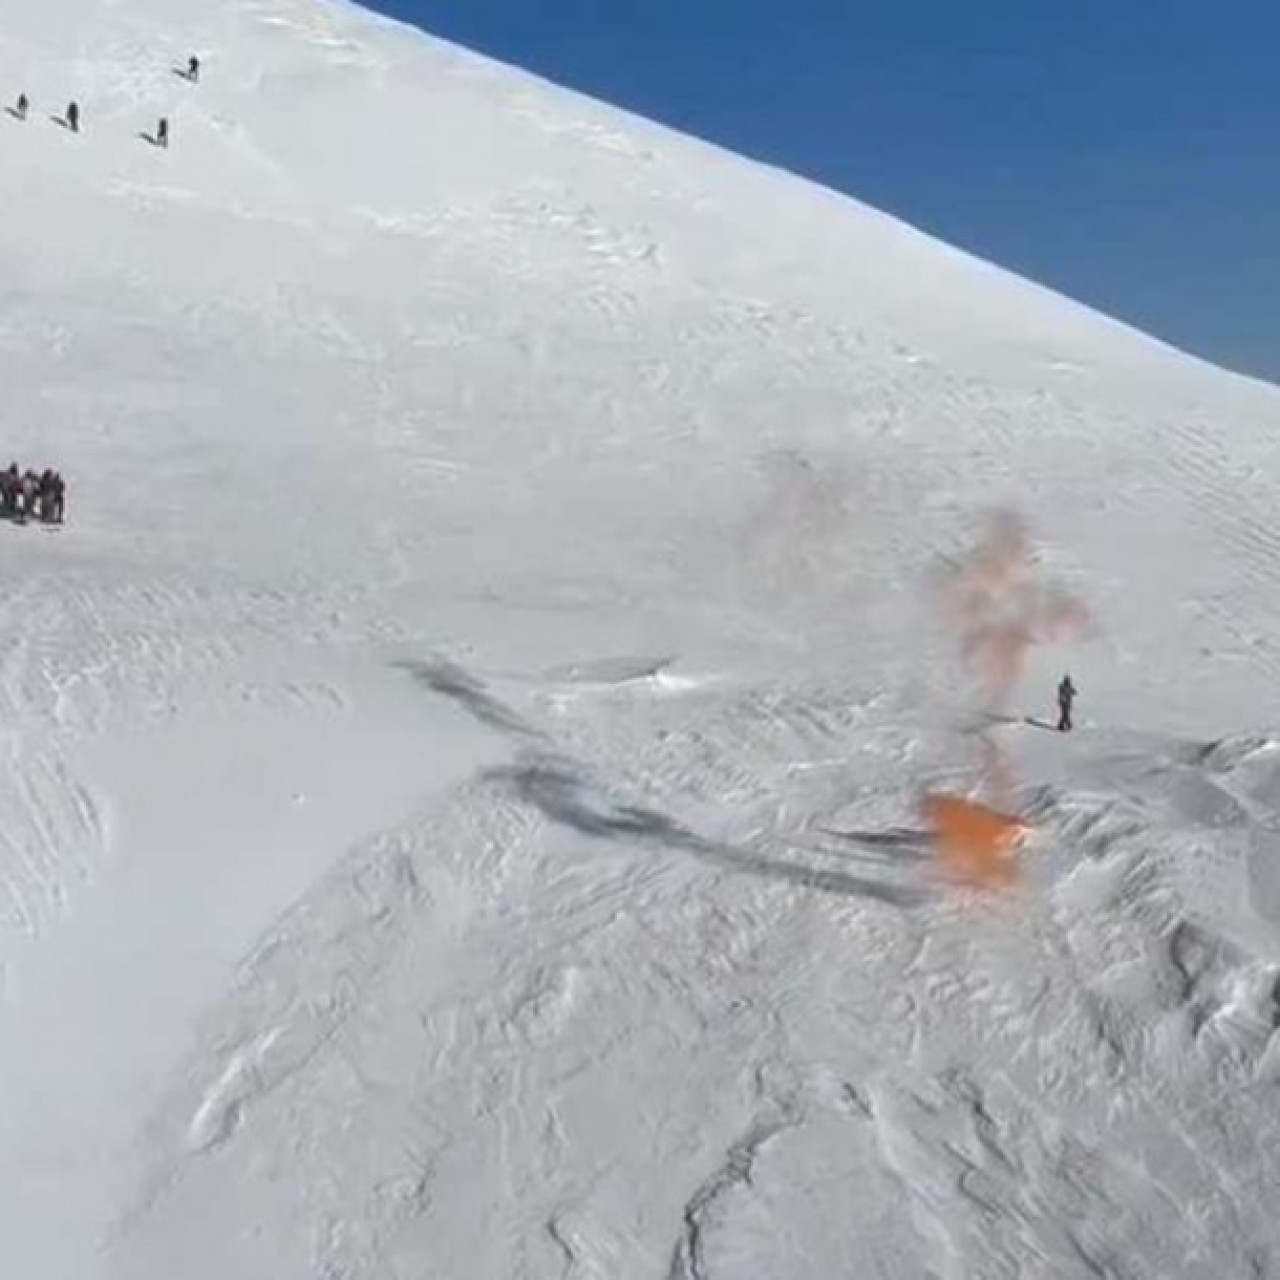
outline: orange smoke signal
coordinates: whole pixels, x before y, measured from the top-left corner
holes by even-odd
[[[1016,848],[1028,829],[1026,824],[1018,819],[976,802],[945,794],[927,794],[921,802],[921,811],[932,834],[939,859],[948,876],[962,883],[985,889],[1006,888],[1017,880]]]

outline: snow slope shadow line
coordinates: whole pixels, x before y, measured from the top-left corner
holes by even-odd
[[[932,839],[932,834],[928,830],[907,828],[890,828],[883,830],[843,830],[835,828],[819,827],[821,833],[871,851],[899,855],[904,858],[923,860],[928,857]]]
[[[614,801],[594,786],[576,763],[548,753],[549,737],[487,691],[480,681],[458,665],[445,660],[406,660],[394,664],[433,693],[450,699],[488,727],[538,745],[542,750],[532,761],[486,769],[480,777],[508,790],[552,821],[594,838],[625,840],[677,849],[707,862],[738,872],[838,895],[873,899],[903,908],[920,904],[930,895],[918,886],[890,883],[857,875],[847,870],[816,866],[791,859],[765,857],[753,849],[707,840],[658,810]]]
[[[1032,715],[1023,716],[999,713],[987,713],[982,717],[988,724],[1011,725],[1025,725],[1053,732],[1059,732],[1056,724]]]
[[[446,660],[428,660],[406,659],[393,664],[430,691],[453,701],[486,726],[507,734],[537,741],[545,741],[545,735],[516,712],[491,695],[479,680],[461,667]]]
[[[514,765],[500,766],[484,771],[483,778],[506,789],[556,823],[593,838],[627,841],[681,851],[699,860],[738,873],[842,896],[871,899],[902,908],[919,905],[931,895],[920,886],[887,882],[858,875],[847,870],[810,865],[791,858],[765,856],[755,850],[705,838],[663,812],[645,806],[614,801],[558,759],[541,759]]]

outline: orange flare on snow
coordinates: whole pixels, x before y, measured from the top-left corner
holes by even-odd
[[[1016,847],[1028,829],[1023,821],[977,802],[946,794],[927,794],[921,802],[921,811],[931,831],[939,859],[948,876],[962,883],[985,889],[997,889],[1011,886],[1017,879]]]

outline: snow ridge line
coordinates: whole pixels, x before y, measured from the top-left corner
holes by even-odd
[[[699,1187],[686,1204],[682,1214],[683,1231],[674,1249],[666,1280],[710,1280],[704,1253],[704,1232],[707,1221],[714,1213],[720,1199],[741,1185],[751,1185],[754,1166],[760,1154],[776,1137],[801,1123],[798,1118],[777,1117],[756,1121],[744,1135],[729,1148],[724,1161]]]

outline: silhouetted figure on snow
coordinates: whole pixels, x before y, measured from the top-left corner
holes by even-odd
[[[1065,675],[1058,686],[1057,693],[1059,716],[1057,730],[1061,732],[1071,731],[1073,727],[1072,718],[1072,710],[1077,691],[1069,675]]]
[[[51,468],[46,468],[39,477],[38,490],[39,518],[41,522],[47,524],[55,522],[57,483],[56,473]]]
[[[20,490],[20,480],[17,463],[13,462],[7,470],[0,474],[0,508],[7,519],[17,519]]]
[[[198,83],[200,75],[200,61],[198,57],[193,55],[189,58],[187,66],[187,78],[193,83]]]
[[[24,122],[27,118],[29,109],[29,101],[25,93],[21,93],[17,98],[15,111],[14,113],[17,119]]]
[[[21,476],[20,486],[21,504],[18,518],[20,522],[24,523],[33,516],[37,514],[37,498],[39,490],[39,477],[33,470],[29,469]]]
[[[80,119],[80,110],[77,102],[73,101],[68,105],[65,117],[65,121],[68,128],[75,133],[79,133]]]
[[[169,144],[169,123],[167,118],[162,117],[158,123],[155,138],[157,146],[167,149]]]

